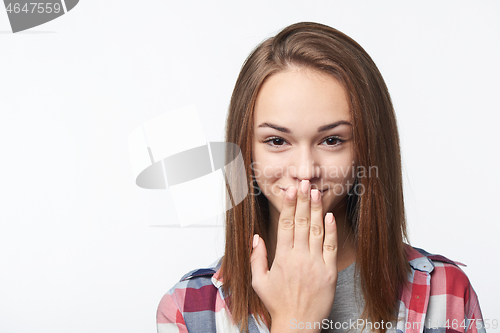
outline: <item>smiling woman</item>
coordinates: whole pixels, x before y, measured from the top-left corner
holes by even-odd
[[[384,80],[368,54],[353,40],[335,29],[321,24],[305,22],[292,25],[260,44],[250,55],[242,67],[232,95],[227,122],[226,141],[239,145],[244,159],[247,183],[252,190],[245,199],[226,213],[226,244],[224,257],[209,267],[189,272],[161,300],[157,314],[158,332],[339,332],[364,330],[368,332],[420,332],[430,329],[475,332],[484,330],[477,297],[465,274],[454,262],[442,256],[430,254],[407,244],[401,170],[399,139],[394,111]],[[236,187],[241,179],[229,179]]]
[[[349,189],[354,183],[353,167],[355,163],[352,142],[352,130],[350,106],[345,89],[335,78],[322,72],[292,65],[289,69],[271,76],[264,82],[257,97],[254,109],[254,133],[252,155],[252,167],[257,184],[269,202],[269,227],[268,260],[272,263],[275,252],[279,217],[285,191],[293,186],[298,187],[301,180],[309,180],[311,188],[320,190],[324,212],[333,212],[339,226],[343,227],[347,223],[339,223],[338,219],[346,219],[346,205],[340,205],[341,201],[346,200]],[[338,228],[338,242],[343,244],[343,250],[338,253],[337,261],[339,270],[346,268],[355,261],[354,239],[349,236],[349,229]]]

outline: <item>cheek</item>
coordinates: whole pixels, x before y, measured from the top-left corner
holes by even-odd
[[[254,156],[253,167],[252,166],[254,177],[254,184],[256,183],[261,191],[266,197],[269,200],[274,204],[277,196],[279,196],[282,194],[282,190],[280,189],[279,182],[283,175],[283,166],[268,158],[264,155],[259,155],[257,152]]]
[[[255,180],[256,180],[259,186],[262,190],[272,188],[270,187],[275,187],[280,188],[276,183],[282,176],[282,172],[283,168],[280,166],[276,166],[265,164],[255,163],[253,171],[254,171]]]
[[[346,158],[338,159],[330,161],[330,167],[326,169],[326,172],[322,174],[322,182],[325,183],[331,184],[332,194],[336,196],[342,196],[348,193],[350,187],[353,185],[356,174],[355,166],[352,160],[347,157]]]
[[[356,173],[354,164],[346,164],[345,166],[344,164],[343,171],[344,171],[341,175],[341,179],[343,184],[350,183],[352,183],[354,180],[356,176],[355,171]]]
[[[260,150],[256,149],[253,154],[253,167],[254,173],[257,179],[265,179],[269,181],[277,179],[283,177],[283,170],[284,170],[281,159],[277,158],[277,157]]]

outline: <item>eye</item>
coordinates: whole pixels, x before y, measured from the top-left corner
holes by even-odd
[[[283,139],[279,137],[272,137],[263,141],[263,143],[265,143],[272,147],[281,147],[285,145],[283,144],[287,142]]]
[[[330,136],[332,137],[324,138],[326,139],[322,142],[327,142],[326,146],[331,146],[333,147],[341,145],[341,144],[346,141],[337,136]]]

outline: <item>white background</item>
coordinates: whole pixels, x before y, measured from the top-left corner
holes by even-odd
[[[186,271],[209,264],[223,254],[223,228],[162,228],[152,226],[178,223],[168,190],[144,190],[135,186],[128,151],[128,134],[147,119],[189,104],[197,104],[207,141],[222,141],[225,118],[232,88],[244,59],[257,43],[295,21],[315,21],[333,26],[357,40],[373,58],[385,78],[395,105],[402,144],[406,205],[411,244],[468,264],[465,270],[479,296],[484,318],[500,320],[498,300],[499,208],[498,136],[500,76],[500,1],[250,1],[244,2],[100,1],[82,0],[73,10],[58,19],[23,33],[11,34],[6,11],[0,10],[0,213],[0,332],[76,332],[155,332],[155,311],[161,297]],[[193,189],[193,208],[204,196]],[[188,125],[184,131],[186,138],[191,134]]]

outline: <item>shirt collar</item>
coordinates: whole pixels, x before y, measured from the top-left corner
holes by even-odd
[[[219,289],[223,284],[223,280],[221,274],[221,269],[222,261],[223,257],[221,257],[211,265],[213,268],[215,272],[212,277],[211,280],[215,287]]]
[[[405,248],[407,257],[410,265],[413,269],[429,273],[433,272],[434,266],[433,262],[424,254],[428,254],[428,253],[418,248],[414,248],[407,244],[405,244]]]
[[[214,274],[211,279],[212,282],[216,288],[220,288],[223,284],[223,280],[220,274],[221,269],[219,268]]]

